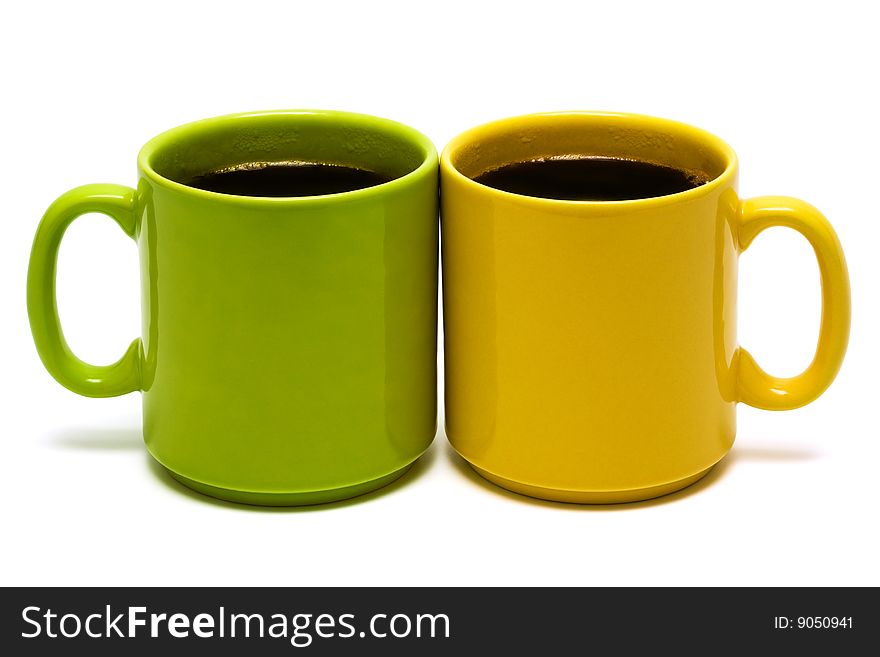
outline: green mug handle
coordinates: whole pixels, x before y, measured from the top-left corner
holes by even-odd
[[[126,186],[106,184],[80,186],[62,195],[49,207],[38,226],[30,256],[27,284],[27,304],[31,329],[39,356],[49,373],[60,383],[71,391],[90,397],[110,397],[141,390],[141,366],[143,351],[141,339],[135,339],[120,360],[110,365],[98,366],[85,363],[76,357],[67,344],[60,325],[56,300],[56,275],[58,250],[65,231],[76,218],[85,213],[98,212],[110,216],[130,238],[136,239],[136,191]]]

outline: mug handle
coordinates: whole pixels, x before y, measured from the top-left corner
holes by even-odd
[[[141,339],[135,339],[118,362],[105,366],[97,366],[83,362],[74,355],[66,342],[60,325],[56,300],[56,274],[58,250],[66,228],[80,215],[92,212],[102,213],[112,218],[130,238],[136,239],[136,191],[126,186],[103,184],[81,186],[62,195],[48,208],[37,229],[30,256],[27,284],[27,304],[31,329],[39,356],[49,373],[61,384],[72,391],[88,397],[107,397],[121,395],[141,389],[141,364],[143,353]]]
[[[743,201],[740,207],[737,235],[740,253],[744,251],[758,234],[769,227],[784,226],[800,232],[810,243],[818,260],[822,290],[822,313],[818,343],[812,363],[800,375],[788,378],[778,378],[769,375],[760,368],[749,352],[742,347],[738,348],[738,400],[754,407],[770,410],[790,410],[808,404],[824,392],[834,379],[841,366],[848,342],[851,317],[850,285],[843,251],[837,236],[827,219],[814,207],[797,199],[781,196],[766,196]]]

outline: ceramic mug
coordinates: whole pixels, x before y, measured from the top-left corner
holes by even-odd
[[[310,504],[342,499],[376,489],[402,475],[429,446],[436,429],[436,334],[438,209],[436,149],[424,135],[396,122],[358,114],[326,111],[280,111],[223,116],[175,128],[149,141],[138,154],[138,189],[114,185],[89,185],[65,193],[48,209],[35,235],[28,277],[28,309],[36,347],[50,374],[72,391],[95,398],[142,391],[145,443],[151,455],[177,479],[200,492],[232,501],[270,505]],[[55,301],[56,257],[62,234],[75,217],[88,212],[106,213],[139,245],[143,311],[142,334],[115,365],[95,366],[77,360],[62,337]],[[329,162],[374,170],[395,176],[391,182],[343,193],[297,198],[264,198],[213,193],[182,184],[196,175],[245,162],[293,160]]]
[[[510,490],[540,498],[570,502],[605,503],[646,499],[679,490],[703,477],[733,447],[736,403],[774,410],[793,409],[816,399],[834,379],[844,357],[850,325],[849,281],[842,248],[828,221],[814,208],[794,198],[768,197],[741,200],[737,194],[737,158],[729,146],[710,133],[672,121],[618,113],[566,112],[517,117],[474,128],[453,139],[441,156],[441,194],[447,434],[452,445],[482,476]],[[801,232],[815,250],[821,274],[823,309],[818,346],[812,363],[799,377],[779,378],[766,374],[736,341],[737,258],[760,232],[771,226],[785,226]],[[506,164],[540,157],[583,154],[643,160],[708,174],[710,182],[683,192],[652,198],[608,202],[551,200],[499,191],[472,180],[482,172]]]

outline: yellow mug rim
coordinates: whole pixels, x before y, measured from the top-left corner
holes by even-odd
[[[473,127],[459,134],[449,141],[443,150],[440,159],[441,174],[457,179],[468,186],[538,210],[558,209],[599,208],[606,210],[616,209],[628,211],[660,207],[693,200],[710,195],[719,187],[731,185],[736,175],[738,163],[734,150],[724,141],[710,132],[688,124],[668,119],[633,113],[601,111],[558,111],[525,114],[496,120]],[[497,189],[478,182],[458,170],[453,161],[463,147],[473,142],[481,133],[513,131],[553,117],[581,117],[591,123],[601,119],[646,124],[657,131],[683,135],[707,145],[726,162],[723,171],[703,185],[681,192],[655,197],[610,201],[554,199],[522,195]]]

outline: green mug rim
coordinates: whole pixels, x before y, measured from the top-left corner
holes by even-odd
[[[336,110],[296,109],[285,109],[234,113],[193,121],[167,130],[149,140],[140,150],[137,160],[140,172],[152,182],[165,188],[202,199],[249,206],[282,205],[299,206],[338,200],[364,199],[378,195],[383,195],[408,186],[428,175],[436,175],[439,168],[439,156],[436,147],[428,137],[410,126],[388,119],[366,114]],[[345,123],[394,135],[413,144],[422,154],[422,162],[411,171],[390,181],[369,187],[338,193],[311,196],[281,197],[246,196],[214,192],[189,186],[162,175],[153,168],[152,161],[156,154],[182,140],[194,131],[217,128],[232,120],[282,116],[290,117],[319,116],[335,119]]]

